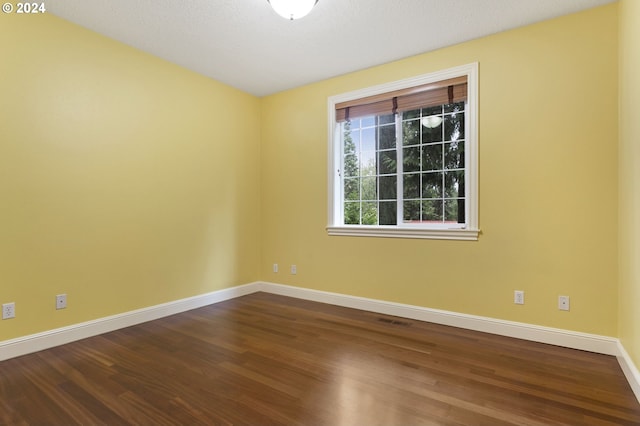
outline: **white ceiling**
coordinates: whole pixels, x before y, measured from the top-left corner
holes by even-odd
[[[554,17],[609,3],[616,0],[321,0],[307,17],[293,21],[285,20],[273,12],[266,0],[47,0],[46,5],[50,13],[149,53],[255,95],[261,96],[399,59]]]

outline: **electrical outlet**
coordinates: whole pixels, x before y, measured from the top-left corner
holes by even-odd
[[[515,290],[514,293],[514,303],[517,304],[524,304],[524,291]]]
[[[12,303],[6,303],[2,305],[2,318],[3,320],[8,319],[15,318],[15,302],[10,302]]]
[[[64,309],[67,307],[67,295],[65,294],[61,294],[56,296],[56,308],[57,310]]]
[[[558,301],[558,309],[560,310],[569,311],[570,309],[570,300],[569,296],[559,296]]]
[[[273,271],[274,273],[278,273],[278,265],[279,264],[275,263],[273,265]]]
[[[296,275],[297,273],[297,266],[295,265],[291,265],[291,273],[292,275]]]

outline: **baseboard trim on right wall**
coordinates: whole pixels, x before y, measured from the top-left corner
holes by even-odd
[[[640,372],[629,355],[620,341],[618,341],[618,352],[617,359],[623,372],[635,395],[640,403]]]
[[[445,325],[559,346],[609,355],[616,357],[626,378],[639,402],[640,402],[640,373],[621,343],[617,338],[529,324],[429,308],[420,306],[403,304],[311,289],[266,282],[260,282],[259,290],[271,293],[346,307]]]

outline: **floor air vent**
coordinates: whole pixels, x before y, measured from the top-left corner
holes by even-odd
[[[378,321],[390,324],[397,325],[405,326],[409,326],[412,324],[411,323],[403,321],[388,318],[380,317],[379,316]]]

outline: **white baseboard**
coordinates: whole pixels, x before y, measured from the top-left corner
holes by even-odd
[[[216,303],[259,291],[261,284],[257,283],[248,284],[224,289],[192,297],[140,309],[52,330],[5,341],[0,342],[0,361],[57,346],[149,321]]]
[[[622,370],[624,373],[635,395],[640,403],[640,372],[629,355],[624,348],[621,342],[618,342],[618,346],[619,354],[617,358]]]
[[[528,324],[391,302],[265,282],[256,282],[224,289],[205,294],[179,300],[35,334],[0,342],[0,361],[53,347],[149,321],[260,291],[324,303],[446,325],[576,349],[616,356],[625,375],[636,396],[640,402],[640,373],[618,339],[611,337],[577,332]]]
[[[590,334],[497,319],[397,303],[321,291],[272,283],[262,282],[262,291],[314,301],[412,319],[516,338],[615,356],[619,355],[617,338]]]

